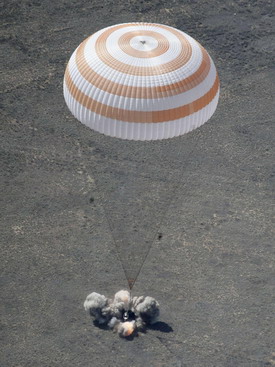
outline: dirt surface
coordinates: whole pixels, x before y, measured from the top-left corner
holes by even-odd
[[[274,68],[274,11],[271,0],[251,1],[96,1],[66,0],[60,1],[10,0],[2,2],[1,53],[1,100],[2,113],[1,146],[1,224],[2,228],[1,285],[1,367],[147,366],[206,366],[275,366],[274,290],[274,235],[272,231],[272,203],[274,148]],[[144,143],[123,141],[103,136],[81,125],[69,112],[63,99],[62,85],[65,66],[71,54],[81,41],[94,32],[109,25],[133,21],[163,23],[183,30],[199,41],[210,53],[216,64],[221,81],[221,97],[217,111],[209,123],[182,137],[161,142]],[[87,294],[94,290],[109,296],[127,285],[123,268],[132,252],[126,250],[118,256],[119,237],[122,231],[135,251],[148,254],[133,288],[133,294],[154,296],[161,305],[161,323],[132,340],[124,340],[108,331],[95,328],[84,311],[83,304]]]

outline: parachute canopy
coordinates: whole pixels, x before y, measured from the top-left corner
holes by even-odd
[[[196,41],[184,32],[171,27],[159,24],[143,23],[126,23],[105,28],[97,32],[82,42],[72,55],[67,66],[64,79],[64,97],[71,112],[78,120],[92,129],[107,135],[124,139],[137,140],[153,140],[169,138],[182,135],[198,127],[207,121],[215,111],[219,96],[219,80],[215,66],[207,51]]]

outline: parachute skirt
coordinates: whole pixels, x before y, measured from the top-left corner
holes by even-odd
[[[93,130],[94,130],[108,136],[129,140],[138,140],[142,141],[167,139],[183,135],[199,127],[209,120],[216,110],[219,98],[219,91],[210,103],[200,110],[186,117],[172,121],[157,123],[135,123],[120,121],[104,117],[89,110],[73,99],[64,82],[64,97],[67,104],[74,117]]]

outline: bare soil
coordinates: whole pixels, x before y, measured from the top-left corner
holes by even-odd
[[[204,367],[271,366],[275,365],[274,334],[274,235],[272,231],[272,207],[274,183],[274,68],[274,5],[269,0],[209,1],[155,1],[7,0],[2,2],[1,51],[1,199],[2,252],[1,261],[1,367],[147,366]],[[221,82],[221,97],[217,111],[209,123],[183,137],[155,143],[126,142],[103,136],[86,128],[73,118],[64,103],[62,88],[64,70],[71,54],[81,41],[94,32],[109,25],[134,21],[163,23],[181,29],[196,39],[208,50],[216,64]],[[123,265],[132,252],[125,250],[123,259],[118,256],[119,234],[128,233],[129,246],[143,253],[149,251],[133,289],[133,294],[154,296],[161,305],[161,324],[130,341],[121,339],[110,332],[94,327],[82,306],[88,292],[95,291],[110,296],[127,285]]]

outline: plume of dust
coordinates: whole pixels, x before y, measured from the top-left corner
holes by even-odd
[[[159,316],[159,303],[153,298],[148,296],[144,297],[145,296],[135,297],[131,298],[130,293],[126,290],[121,290],[115,294],[113,299],[108,299],[103,295],[94,292],[88,295],[84,303],[85,310],[90,313],[96,323],[106,325],[120,336],[123,337],[128,337],[134,333],[145,329],[147,324],[148,325],[155,323]]]

